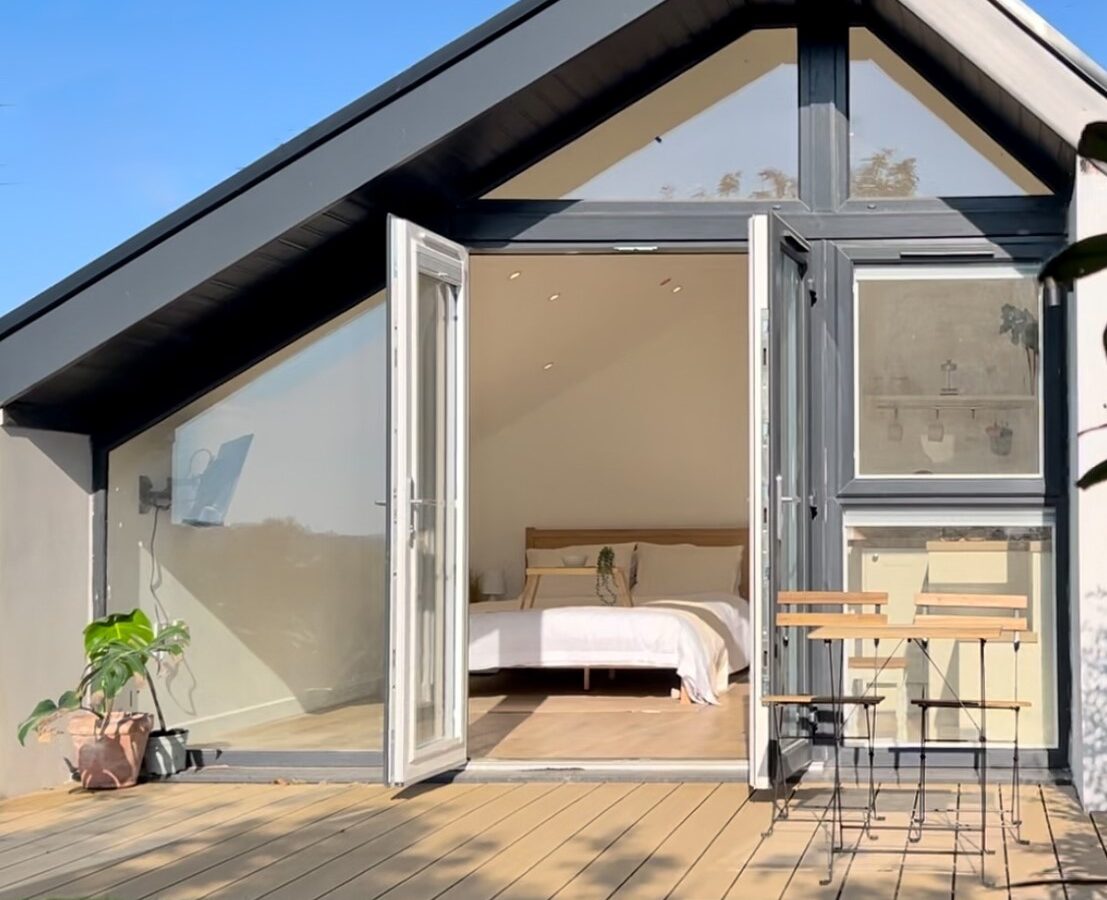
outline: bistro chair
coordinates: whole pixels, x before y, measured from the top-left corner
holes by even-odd
[[[871,837],[871,821],[875,814],[874,745],[876,708],[885,698],[874,692],[848,696],[834,690],[837,684],[828,643],[830,694],[801,693],[768,695],[761,701],[770,712],[770,744],[775,750],[775,765],[772,774],[772,816],[766,836],[772,834],[776,821],[789,818],[791,811],[790,795],[786,789],[788,775],[782,741],[785,711],[790,707],[808,710],[812,734],[816,728],[819,708],[829,708],[832,714],[835,767],[834,791],[828,809],[832,815],[831,838],[831,856],[836,840],[840,848],[844,844],[839,753],[843,728],[842,711],[847,708],[864,711],[868,749],[868,801],[865,807],[864,829]],[[778,611],[775,621],[782,645],[787,647],[790,641],[789,629],[803,629],[834,625],[853,625],[870,626],[887,624],[886,616],[880,612],[863,612],[865,606],[878,610],[889,602],[887,593],[805,592],[780,592],[777,601],[778,608],[794,607],[805,611]],[[833,612],[815,611],[811,608],[834,608]],[[859,612],[847,612],[854,608],[861,608]]]
[[[1018,654],[1022,641],[1028,638],[1027,597],[1012,595],[986,595],[922,593],[916,596],[916,623],[942,627],[995,627],[1010,640],[1014,657],[1013,699],[989,698],[986,689],[985,650],[986,640],[980,639],[979,697],[959,698],[947,680],[946,687],[954,696],[942,698],[920,698],[910,701],[920,712],[919,804],[915,824],[921,827],[925,822],[926,770],[929,713],[933,710],[976,711],[981,718],[977,725],[980,748],[979,772],[980,776],[982,825],[981,844],[985,848],[987,762],[986,712],[996,710],[1012,713],[1014,718],[1014,733],[1011,788],[1012,792],[1010,820],[999,819],[1002,827],[1012,827],[1018,843],[1026,843],[1021,836],[1019,721],[1020,711],[1032,704],[1018,698]]]

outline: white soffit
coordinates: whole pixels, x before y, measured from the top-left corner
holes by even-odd
[[[897,0],[901,5],[943,37],[963,56],[999,85],[1059,136],[1075,148],[1086,123],[1107,118],[1107,97],[1075,72],[1050,49],[992,2],[967,2],[963,0]]]

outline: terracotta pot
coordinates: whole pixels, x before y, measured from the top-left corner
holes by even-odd
[[[147,714],[112,712],[105,728],[93,714],[73,715],[69,720],[69,731],[73,739],[76,764],[82,786],[88,789],[114,789],[136,785],[153,719]]]

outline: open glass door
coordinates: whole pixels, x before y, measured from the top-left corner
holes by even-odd
[[[389,684],[384,775],[389,784],[408,784],[466,763],[467,648],[467,551],[466,534],[467,480],[467,254],[465,249],[402,219],[390,216],[388,298],[391,325],[390,470],[391,501],[389,561],[390,571]]]
[[[776,630],[777,592],[808,588],[810,497],[808,482],[808,377],[810,292],[808,288],[809,247],[777,214],[752,216],[749,227],[751,407],[751,431],[756,445],[751,453],[750,530],[750,605],[755,645],[750,671],[750,785],[759,788],[769,787],[769,717],[761,701],[768,694],[797,693],[806,687],[807,642]],[[784,719],[785,751],[788,769],[793,772],[810,761],[810,742],[797,736],[805,733],[800,708],[791,708]]]

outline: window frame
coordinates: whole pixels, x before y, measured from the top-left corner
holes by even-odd
[[[918,475],[904,472],[888,473],[867,473],[862,471],[861,448],[861,417],[858,413],[859,406],[869,396],[861,387],[862,356],[860,351],[861,305],[860,287],[866,282],[889,284],[896,281],[958,281],[964,283],[993,280],[1033,280],[1038,266],[1018,262],[1006,263],[991,261],[955,263],[913,264],[905,261],[902,265],[854,265],[851,298],[851,345],[854,349],[851,360],[850,389],[853,400],[851,412],[854,419],[852,481],[900,481],[912,483],[929,480],[941,482],[943,486],[963,480],[1000,481],[1006,483],[1044,483],[1045,453],[1044,419],[1043,366],[1039,365],[1033,391],[1037,424],[1036,471],[1005,474],[966,473]],[[1035,290],[1039,323],[1044,321],[1045,305],[1040,293]]]

